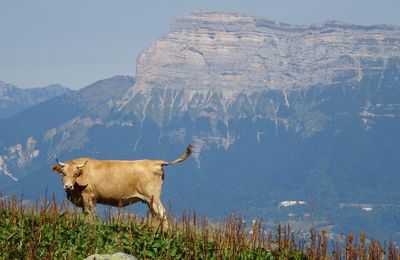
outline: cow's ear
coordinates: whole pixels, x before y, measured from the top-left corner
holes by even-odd
[[[62,167],[59,165],[55,165],[52,167],[52,171],[58,174],[62,173],[62,169],[61,171]]]

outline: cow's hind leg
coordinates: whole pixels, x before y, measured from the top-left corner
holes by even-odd
[[[167,221],[166,211],[160,200],[159,198],[154,204],[154,208],[156,209],[156,212],[159,218],[160,218],[166,225]]]
[[[168,225],[168,223],[165,209],[161,202],[160,198],[154,198],[154,196],[153,195],[151,199],[148,203],[148,206],[149,210],[153,216],[157,217],[162,221],[164,226],[167,227]]]

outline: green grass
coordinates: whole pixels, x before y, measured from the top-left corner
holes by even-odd
[[[369,251],[361,238],[359,245],[353,241],[353,237],[347,241],[346,248],[342,250],[337,246],[332,254],[328,257],[326,232],[311,232],[311,237],[301,243],[295,243],[295,236],[289,227],[278,227],[275,234],[265,234],[260,221],[255,221],[251,226],[247,227],[243,219],[233,215],[221,223],[212,223],[205,218],[199,218],[194,214],[184,212],[181,219],[169,218],[170,227],[166,228],[157,221],[139,217],[123,211],[113,214],[103,219],[84,215],[63,205],[59,206],[53,201],[44,201],[38,206],[21,204],[16,198],[0,200],[0,259],[82,259],[92,254],[99,253],[112,254],[116,252],[123,252],[136,256],[140,259],[316,259],[339,258],[343,256],[362,256],[373,255],[377,257],[383,256],[383,249],[376,241]],[[387,256],[393,255],[391,259],[399,259],[399,253],[390,243]]]

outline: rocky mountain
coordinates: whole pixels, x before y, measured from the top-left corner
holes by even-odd
[[[0,119],[10,117],[25,109],[26,109],[39,103],[57,96],[62,95],[70,91],[69,89],[58,84],[48,85],[50,86],[36,88],[22,89],[10,84],[0,81]]]
[[[181,165],[167,168],[163,199],[170,202],[176,212],[186,207],[213,218],[221,218],[235,211],[252,218],[256,217],[272,221],[288,221],[297,226],[309,221],[332,228],[335,232],[364,231],[375,237],[400,241],[400,195],[398,191],[400,160],[398,150],[400,143],[400,28],[386,25],[360,26],[334,22],[304,26],[277,23],[250,16],[229,13],[197,12],[173,22],[170,32],[152,44],[138,56],[135,81],[125,75],[103,80],[81,90],[49,100],[8,119],[0,121],[0,141],[0,190],[7,192],[24,191],[27,195],[40,194],[46,187],[62,196],[60,179],[49,171],[55,157],[64,160],[79,156],[126,159],[153,158],[170,160],[181,155],[187,142],[194,145],[193,158]],[[33,177],[38,182],[31,186]]]

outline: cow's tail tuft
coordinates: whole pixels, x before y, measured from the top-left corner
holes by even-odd
[[[190,156],[192,152],[192,148],[193,148],[191,144],[190,144],[186,147],[186,151],[184,155],[174,161],[170,162],[164,162],[166,163],[162,165],[172,165],[177,164],[184,161],[185,160]]]

